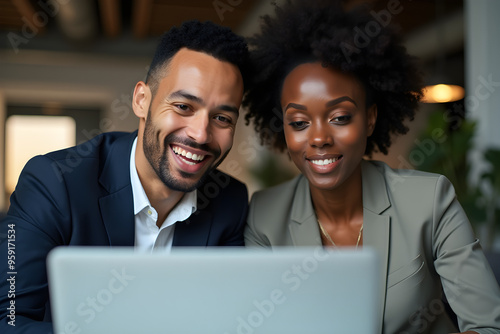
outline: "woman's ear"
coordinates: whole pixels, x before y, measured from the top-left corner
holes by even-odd
[[[142,81],[141,81],[136,84],[133,95],[132,101],[132,105],[135,115],[140,118],[146,118],[147,116],[151,101],[151,93],[150,89],[148,85]]]
[[[377,106],[378,105],[374,104],[368,108],[367,111],[367,130],[368,137],[372,135],[375,128],[377,117]]]

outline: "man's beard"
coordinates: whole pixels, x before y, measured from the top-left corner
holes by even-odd
[[[152,123],[150,110],[145,125],[143,140],[143,149],[146,158],[161,181],[169,188],[176,191],[185,192],[189,192],[194,190],[201,186],[204,182],[209,173],[220,165],[230,151],[225,152],[221,159],[213,166],[207,169],[205,173],[201,176],[199,180],[193,183],[188,180],[197,177],[196,175],[180,171],[181,179],[176,179],[172,174],[169,168],[169,164],[168,151],[171,143],[176,143],[197,149],[203,150],[212,153],[215,162],[221,155],[220,150],[215,150],[210,148],[205,144],[199,144],[189,139],[179,137],[173,134],[168,134],[164,140],[164,147],[163,152],[155,132],[155,128]]]

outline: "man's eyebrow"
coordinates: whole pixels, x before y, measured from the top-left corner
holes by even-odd
[[[204,106],[206,105],[205,101],[201,98],[197,96],[193,95],[189,93],[184,90],[180,90],[170,94],[167,98],[167,100],[172,99],[179,98],[183,98],[192,101],[201,105]],[[221,105],[214,108],[214,109],[227,111],[237,113],[235,114],[239,115],[239,108],[235,106],[225,105]]]
[[[233,112],[239,115],[239,108],[238,108],[234,106],[224,105],[222,105],[217,107],[214,109],[225,110],[223,111]]]
[[[285,111],[292,107],[296,109],[307,111],[307,110],[306,106],[294,103],[290,103],[285,107]]]
[[[170,94],[167,98],[167,100],[177,98],[184,98],[186,99],[202,105],[205,105],[205,102],[201,98],[191,94],[183,90],[179,90]]]
[[[324,105],[327,107],[331,107],[342,102],[347,101],[351,102],[352,103],[357,107],[357,105],[355,101],[349,97],[347,96],[343,96],[336,99],[329,101]]]

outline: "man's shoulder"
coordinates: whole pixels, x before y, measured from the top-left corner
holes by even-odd
[[[25,166],[21,175],[31,175],[46,178],[55,177],[57,181],[61,182],[69,176],[73,179],[89,177],[89,172],[93,175],[103,167],[111,151],[119,146],[123,154],[129,151],[135,134],[123,132],[108,132],[99,135],[78,145],[31,158]],[[114,144],[122,140],[123,144],[116,145]],[[126,153],[122,159],[128,159]]]
[[[75,146],[48,153],[44,156],[54,161],[63,161],[69,159],[76,159],[99,158],[102,154],[102,152],[110,149],[116,141],[125,140],[128,136],[132,137],[135,133],[123,132],[104,132]]]
[[[455,190],[453,186],[446,176],[439,174],[409,169],[394,169],[382,162],[372,161],[368,163],[379,172],[381,176],[393,207],[400,208],[405,207],[407,211],[416,210],[419,215],[423,213],[424,208],[432,208],[436,202],[442,201],[444,197],[448,196],[455,197]],[[370,173],[367,189],[376,189],[372,194],[373,198],[377,197],[381,188],[374,173]]]

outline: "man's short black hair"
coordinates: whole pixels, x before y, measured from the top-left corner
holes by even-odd
[[[422,85],[421,74],[414,58],[408,55],[395,28],[390,25],[380,24],[367,8],[359,7],[349,11],[345,10],[341,1],[329,0],[296,0],[287,2],[281,7],[276,7],[276,17],[265,16],[259,33],[248,40],[255,74],[243,103],[249,109],[246,118],[247,124],[252,120],[262,142],[282,151],[286,149],[280,100],[281,90],[285,76],[297,65],[308,62],[320,62],[325,66],[354,76],[362,83],[366,91],[367,108],[375,102],[378,112],[376,127],[372,135],[368,139],[365,153],[369,155],[377,150],[385,154],[390,146],[392,135],[403,134],[409,130],[404,124],[405,119],[412,120],[422,94]]]
[[[246,41],[241,37],[232,32],[230,28],[217,25],[210,21],[202,22],[195,20],[187,21],[178,27],[173,27],[163,35],[157,48],[147,75],[146,82],[150,88],[154,97],[157,90],[159,83],[165,74],[165,71],[172,57],[182,48],[205,53],[219,60],[228,62],[238,67],[245,83],[248,61],[248,51]]]

